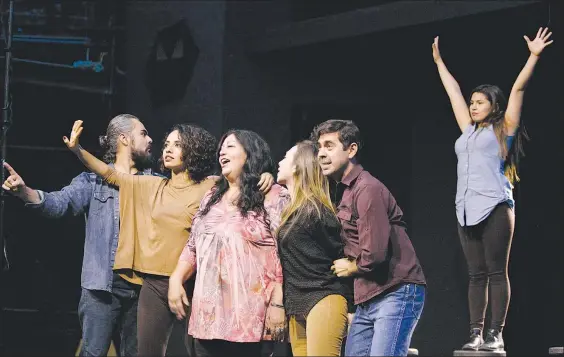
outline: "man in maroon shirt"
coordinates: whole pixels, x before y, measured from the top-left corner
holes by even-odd
[[[342,227],[341,234],[345,242],[345,258],[334,261],[332,269],[340,277],[354,277],[354,296],[356,311],[347,339],[345,356],[406,356],[412,335],[423,310],[426,284],[422,269],[406,231],[406,226],[402,219],[403,214],[389,190],[359,164],[356,157],[361,145],[359,129],[351,120],[328,120],[315,127],[312,135],[319,145],[318,159],[324,174],[337,182],[335,202]]]

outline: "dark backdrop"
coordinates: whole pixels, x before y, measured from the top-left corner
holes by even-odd
[[[232,126],[256,130],[270,142],[276,161],[295,141],[306,137],[314,124],[331,117],[357,120],[367,143],[362,162],[390,188],[405,212],[410,234],[422,264],[429,284],[426,306],[412,343],[424,355],[447,355],[463,343],[468,333],[465,262],[457,238],[454,205],[456,162],[453,147],[459,132],[430,54],[433,37],[440,34],[443,58],[467,95],[476,85],[487,83],[497,84],[507,93],[529,55],[523,34],[532,35],[549,21],[548,2],[442,21],[256,55],[246,52],[247,39],[267,27],[312,15],[297,16],[286,1],[244,2],[223,2],[162,1],[129,3],[127,13],[127,103],[121,108],[140,116],[159,145],[162,134],[174,122],[198,122],[217,136]],[[522,182],[515,187],[517,224],[510,265],[512,299],[504,336],[508,352],[514,355],[546,354],[548,347],[563,344],[564,329],[563,252],[563,146],[564,48],[561,1],[550,1],[550,25],[555,43],[545,50],[525,96],[523,120],[531,137],[521,169]],[[50,341],[52,351],[70,335],[77,346],[77,319],[53,311],[74,313],[78,302],[83,238],[83,218],[51,221],[35,216],[15,200],[7,200],[7,228],[12,270],[3,275],[2,292],[6,306],[13,308],[38,308],[52,313],[42,320],[22,312],[12,313],[14,324],[3,332],[9,334],[14,351],[29,351],[35,347],[28,340]],[[95,138],[103,130],[110,116],[101,109],[102,101],[66,91],[32,90],[24,86],[14,90],[14,124],[10,143],[39,142],[64,148],[60,140],[77,117],[86,120],[85,145],[95,149]],[[158,30],[185,18],[200,52],[184,98],[159,108],[152,107],[144,81],[146,60]],[[67,151],[33,152],[12,150],[9,161],[22,171],[29,186],[52,190],[69,182],[83,168]],[[171,343],[173,349],[181,346],[176,337]]]

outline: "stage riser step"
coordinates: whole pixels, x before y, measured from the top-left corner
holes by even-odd
[[[473,351],[459,350],[455,350],[453,356],[458,357],[491,357],[506,356],[506,351],[501,352],[481,351]],[[564,356],[564,347],[550,347],[547,353],[551,356]]]
[[[506,351],[495,352],[491,351],[477,351],[459,350],[455,350],[453,356],[458,357],[467,357],[465,356],[472,357],[502,357],[506,356]]]

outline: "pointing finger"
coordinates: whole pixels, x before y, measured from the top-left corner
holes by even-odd
[[[17,172],[6,162],[3,163],[4,169],[5,167],[10,174],[11,175],[17,175]]]

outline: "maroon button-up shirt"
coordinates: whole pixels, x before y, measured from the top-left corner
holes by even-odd
[[[385,185],[375,178],[360,165],[356,165],[353,169],[337,186],[337,194],[343,193],[337,210],[342,226],[341,234],[345,242],[344,252],[347,257],[357,260],[358,272],[354,280],[354,296],[355,304],[360,304],[402,283],[426,284],[422,268],[406,231],[406,224],[402,220],[403,213],[394,198]]]

